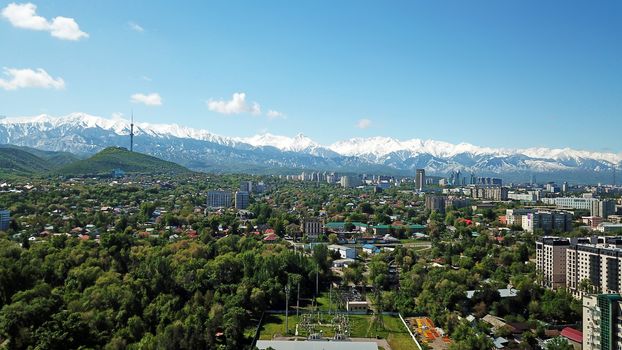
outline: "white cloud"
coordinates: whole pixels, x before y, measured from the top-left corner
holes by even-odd
[[[266,114],[269,119],[280,119],[278,118],[286,119],[286,115],[281,112],[274,110],[268,110],[268,111]]]
[[[211,99],[207,101],[207,105],[209,110],[215,112],[228,115],[244,113],[250,113],[254,115],[261,115],[261,109],[260,105],[256,102],[249,104],[246,101],[246,93],[239,93],[234,93],[231,100],[215,100]]]
[[[37,6],[31,3],[19,4],[11,3],[2,10],[2,16],[8,20],[12,25],[18,28],[41,31],[47,31],[54,37],[65,40],[78,40],[82,38],[86,38],[90,35],[81,31],[76,21],[72,18],[57,16],[50,21],[43,17],[36,14]]]
[[[131,96],[131,102],[136,103],[142,103],[148,106],[158,106],[162,105],[162,100],[161,96],[157,93],[144,94],[140,93],[136,93]]]
[[[357,128],[364,129],[366,129],[370,127],[372,123],[373,122],[369,119],[364,118],[359,120],[358,120],[356,124]]]
[[[137,32],[144,32],[144,28],[138,24],[134,22],[131,21],[127,23],[130,28],[131,29]]]
[[[16,90],[22,88],[44,88],[63,89],[65,85],[63,78],[54,78],[48,74],[45,70],[39,68],[35,70],[31,69],[24,69],[8,68],[4,67],[4,74],[10,79],[0,79],[0,88],[7,90]]]

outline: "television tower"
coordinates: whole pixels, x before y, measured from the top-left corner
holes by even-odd
[[[134,134],[134,130],[133,132],[134,127],[133,118],[133,110],[131,116],[130,133],[130,152],[133,152],[133,147],[134,141],[133,143]]]

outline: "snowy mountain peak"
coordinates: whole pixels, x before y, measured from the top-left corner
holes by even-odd
[[[441,173],[459,169],[479,173],[558,172],[609,172],[615,164],[622,165],[622,153],[584,151],[567,148],[554,149],[544,148],[509,149],[482,147],[467,143],[454,144],[442,141],[417,139],[404,140],[388,137],[353,138],[324,146],[301,133],[291,137],[264,133],[244,138],[225,137],[213,134],[206,130],[190,128],[176,124],[155,124],[138,122],[134,124],[135,146],[140,151],[175,161],[186,159],[189,163],[184,165],[198,167],[192,164],[209,164],[210,169],[224,167],[222,163],[214,163],[218,158],[225,162],[238,162],[238,169],[248,166],[277,166],[316,169],[341,169],[347,171],[371,171],[379,169],[388,169],[410,173],[416,168],[426,168],[432,173]],[[31,117],[12,117],[0,119],[0,142],[44,149],[85,154],[91,154],[108,146],[129,145],[130,121],[122,117],[104,118],[83,113],[72,113],[65,116],[56,117],[44,114]]]
[[[301,133],[292,138],[285,136],[274,135],[269,133],[261,134],[246,138],[236,139],[242,142],[247,143],[256,147],[265,147],[267,146],[274,147],[282,151],[299,152],[313,148],[321,147],[321,146]]]

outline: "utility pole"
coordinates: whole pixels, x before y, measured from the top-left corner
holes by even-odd
[[[317,264],[316,267],[316,298],[319,294],[319,264]]]
[[[298,321],[299,319],[299,310],[300,292],[300,281],[298,281],[297,288],[297,297],[296,314]]]
[[[289,333],[288,330],[288,310],[289,302],[288,304],[289,298],[290,288],[289,283],[288,283],[285,288],[286,298],[286,328],[285,333],[286,335]]]
[[[331,281],[329,288],[329,316],[332,312],[332,283]]]

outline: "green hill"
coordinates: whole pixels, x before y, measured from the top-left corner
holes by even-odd
[[[75,155],[71,153],[67,152],[51,151],[46,151],[34,148],[29,147],[6,144],[4,145],[0,145],[0,148],[7,148],[21,150],[29,153],[44,160],[49,164],[49,168],[52,169],[58,168],[64,165],[69,164],[76,161],[80,159]]]
[[[27,175],[46,172],[50,170],[51,166],[49,162],[27,151],[15,148],[5,147],[0,147],[0,175]]]
[[[114,147],[110,147],[103,150],[89,158],[71,163],[62,167],[55,172],[61,175],[75,176],[108,175],[114,170],[120,169],[129,174],[175,174],[188,173],[191,171],[173,162],[165,161],[155,157],[135,152],[131,152],[124,148]]]

